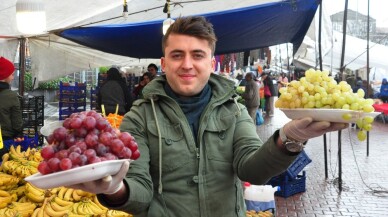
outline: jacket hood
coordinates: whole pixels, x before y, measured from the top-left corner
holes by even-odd
[[[383,78],[382,81],[383,84],[387,84],[387,79],[385,78]]]

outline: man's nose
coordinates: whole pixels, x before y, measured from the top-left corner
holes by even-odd
[[[191,69],[193,66],[193,61],[191,57],[189,56],[187,56],[183,59],[182,66],[184,69]]]

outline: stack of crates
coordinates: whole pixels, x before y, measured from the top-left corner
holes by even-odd
[[[30,138],[34,138],[37,134],[39,138],[39,144],[42,145],[43,143],[43,136],[39,135],[40,128],[44,125],[44,96],[33,96],[35,97],[30,97],[21,99],[21,105],[23,124],[23,134]]]
[[[81,112],[82,111],[86,111],[86,84],[84,83],[80,83],[76,82],[73,84],[60,82],[59,97],[59,120],[63,120],[70,116],[73,113]]]
[[[286,198],[295,194],[307,191],[306,190],[306,171],[302,171],[312,160],[308,157],[304,150],[302,151],[295,160],[284,173],[274,177],[268,182],[269,185],[276,186],[280,186],[280,191],[275,191],[275,196],[280,196]]]
[[[96,110],[97,112],[97,107],[98,107],[97,103],[98,91],[98,87],[94,88],[96,89],[91,88],[90,93],[90,110]]]

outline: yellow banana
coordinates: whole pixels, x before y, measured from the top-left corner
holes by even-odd
[[[25,152],[24,150],[24,155],[27,159],[30,154],[31,150],[31,149],[29,146]]]
[[[65,194],[63,199],[68,201],[72,201],[73,200],[72,195],[72,194],[74,190],[75,189],[69,188],[68,188]]]
[[[52,208],[51,203],[47,203],[45,208],[44,211],[48,216],[53,217],[62,217],[66,215],[69,211],[68,209],[60,211],[57,211]]]
[[[10,156],[9,157],[9,153],[5,153],[4,155],[3,153],[2,160],[3,164],[4,162],[8,161]]]
[[[29,201],[27,197],[28,196],[23,195],[25,196],[23,196],[17,201],[23,203],[25,202],[28,202]]]
[[[58,212],[60,212],[66,210],[70,210],[72,206],[72,204],[67,206],[62,206],[55,202],[55,199],[53,202],[52,200],[50,204],[52,208],[52,209]]]
[[[63,199],[65,194],[67,190],[67,188],[63,187],[61,187],[58,193],[58,197],[62,199]]]
[[[93,214],[90,210],[89,211],[85,205],[87,205],[83,202],[80,202],[80,203],[77,208],[77,213],[80,214],[86,215],[87,214]]]
[[[6,191],[0,190],[0,197],[8,197],[12,195]]]
[[[25,189],[26,193],[29,192],[33,193],[31,194],[39,195],[43,195],[45,194],[45,190],[38,188],[29,183],[26,183],[25,185]]]
[[[22,145],[18,145],[16,148],[16,152],[18,155],[22,155],[21,146]]]
[[[38,212],[39,212],[41,208],[36,208],[32,214],[31,213],[31,217],[37,217],[38,216]]]
[[[0,209],[4,208],[5,207],[10,203],[11,203],[13,198],[12,196],[7,196],[9,197],[0,197]]]
[[[95,195],[94,194],[92,201],[100,208],[104,210],[108,210],[108,208],[107,208],[101,204],[98,200],[97,196]]]
[[[105,214],[106,212],[106,210],[102,209],[97,205],[93,202],[91,201],[86,204],[90,209],[93,213],[94,214]]]
[[[70,201],[67,201],[59,197],[55,197],[54,199],[55,203],[59,204],[61,206],[66,206],[64,207],[68,206],[72,206],[74,203]]]
[[[26,195],[26,196],[30,201],[34,202],[39,203],[43,202],[45,198],[44,194],[38,195],[31,192],[27,192]]]
[[[80,201],[82,198],[82,196],[78,194],[78,190],[73,190],[72,195],[73,200],[76,201]]]
[[[122,211],[114,210],[108,210],[106,214],[107,216],[112,217],[132,217],[132,215]]]

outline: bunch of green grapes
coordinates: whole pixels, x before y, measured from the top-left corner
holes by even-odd
[[[364,99],[365,93],[362,89],[358,89],[357,93],[353,93],[351,86],[346,81],[336,82],[333,77],[329,76],[329,72],[311,69],[310,69],[305,72],[305,77],[301,77],[299,81],[293,80],[285,87],[280,88],[279,92],[281,93],[280,97],[275,103],[275,107],[280,108],[293,109],[297,108],[318,109],[322,108],[327,109],[340,109],[364,112],[367,113],[374,111],[373,104],[374,103],[373,99]],[[366,117],[358,119],[357,126],[361,129],[357,135],[358,139],[362,141],[366,138],[366,131],[369,131],[374,118],[367,115]],[[349,113],[342,116],[346,120],[350,120],[353,116]]]

